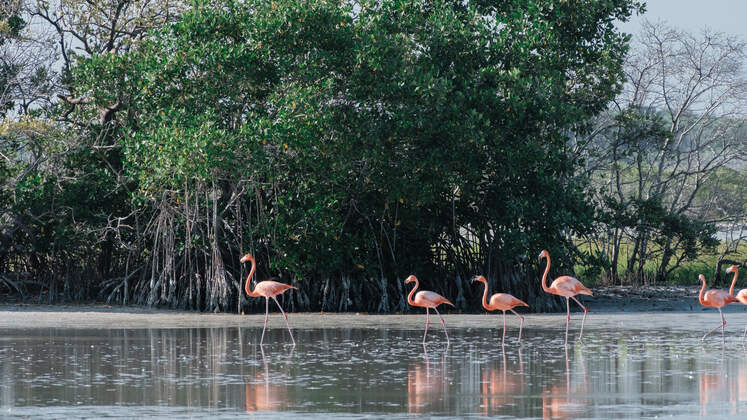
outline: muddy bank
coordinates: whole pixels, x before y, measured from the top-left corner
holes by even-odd
[[[80,308],[74,311],[28,310],[7,311],[0,307],[0,329],[56,328],[97,329],[184,328],[261,328],[265,315],[222,315],[216,314],[202,315],[180,312],[151,312],[145,313],[110,311],[103,311],[98,308]],[[717,325],[720,321],[717,310],[688,312],[590,312],[586,322],[585,331],[614,328],[635,330],[663,328],[690,331],[700,331]],[[363,328],[422,329],[425,321],[424,314],[412,315],[388,315],[293,313],[288,316],[293,329]],[[450,331],[468,329],[502,328],[501,314],[480,315],[469,314],[448,314],[444,316]],[[565,314],[527,314],[524,329],[542,329],[563,330],[565,326]],[[747,313],[727,313],[727,332],[741,336],[744,327],[747,323]],[[267,328],[286,328],[279,314],[272,314]],[[579,331],[582,313],[573,313],[570,331]],[[432,319],[431,329],[436,335],[441,328],[437,320]],[[518,320],[514,317],[508,317],[509,328],[517,328]]]
[[[679,311],[700,311],[704,308],[698,303],[698,294],[701,288],[697,286],[648,286],[644,287],[622,286],[602,287],[592,288],[595,297],[584,300],[598,312],[655,312],[662,311],[666,312]],[[747,310],[747,306],[739,304],[728,307],[728,311],[735,311],[739,312]]]
[[[191,312],[155,309],[137,306],[0,304],[0,328],[210,328],[262,326],[264,314],[241,315],[225,314],[203,314]],[[593,288],[594,297],[583,296],[581,300],[590,310],[585,328],[609,327],[610,323],[625,327],[634,328],[664,326],[681,329],[702,329],[702,324],[710,325],[719,316],[715,309],[702,307],[696,298],[700,288],[690,286],[622,287]],[[374,315],[350,313],[337,314],[325,313],[290,313],[293,328],[422,328],[425,319],[421,310],[414,314],[402,315]],[[489,314],[469,314],[447,313],[445,317],[450,328],[493,328],[501,322],[499,313]],[[563,313],[555,314],[527,314],[525,327],[564,328]],[[747,321],[747,306],[737,303],[724,308],[731,325],[745,325]],[[279,314],[273,313],[269,325],[273,328],[285,327]],[[573,321],[579,328],[582,314],[572,302]],[[516,317],[511,314],[508,318],[511,324],[517,323]],[[433,326],[440,328],[437,317],[432,317]]]
[[[95,329],[186,328],[262,328],[264,314],[245,315],[199,314],[186,312],[121,310],[117,308],[94,307],[58,308],[28,308],[10,310],[0,306],[0,329],[57,328]],[[720,321],[718,312],[711,308],[703,310],[683,312],[607,312],[595,311],[592,305],[586,323],[585,330],[617,328],[634,330],[663,328],[679,330],[700,331],[717,325]],[[425,314],[391,315],[300,313],[293,313],[289,315],[290,325],[295,329],[371,328],[405,329],[423,329]],[[502,328],[501,314],[444,314],[449,330],[495,328]],[[526,314],[525,329],[564,329],[565,313],[557,314]],[[727,313],[727,332],[740,335],[747,322],[747,312],[742,311],[738,313]],[[279,314],[270,314],[269,328],[286,328]],[[572,313],[571,330],[576,332],[580,327],[582,313]],[[507,316],[509,328],[516,328],[519,320],[514,316]],[[441,329],[437,318],[432,318],[431,330],[436,331]]]

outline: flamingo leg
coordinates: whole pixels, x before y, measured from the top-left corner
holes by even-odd
[[[511,311],[512,312],[521,319],[519,337],[519,341],[517,342],[521,343],[521,338],[523,327],[524,320],[524,316],[522,316],[512,309],[510,309]]]
[[[266,317],[265,317],[263,329],[260,342],[260,347],[263,343],[263,339],[265,334],[266,326],[268,321],[269,309],[269,298],[266,297]]]
[[[569,305],[569,299],[570,298],[566,297],[567,305],[567,320],[565,334],[565,344],[567,347],[568,335],[568,330],[570,318]]]
[[[445,321],[442,317],[438,311],[436,307],[434,307],[434,309],[439,317],[441,321],[447,340],[447,345],[451,344],[450,343],[450,342],[447,330],[445,325]]]
[[[722,319],[722,323],[716,327],[707,332],[702,338],[701,340],[703,340],[710,334],[714,331],[720,328],[722,328],[722,337],[724,333],[723,328],[726,324],[726,322],[722,312],[720,308],[716,308],[718,309]]]
[[[747,327],[745,327],[745,329],[742,340],[744,343],[745,338],[747,335]]]
[[[425,346],[426,339],[428,327],[430,323],[429,318],[429,308],[426,307],[426,319],[425,330],[423,340],[423,345]]]
[[[502,348],[505,344],[505,340],[506,322],[506,316],[505,318],[506,312],[507,311],[503,310],[503,327],[502,344]]]
[[[582,336],[583,334],[583,330],[586,317],[588,311],[586,307],[579,302],[574,296],[570,297],[584,310],[584,315],[582,321],[581,329],[579,337],[579,341],[580,340],[583,342]]]
[[[721,327],[722,335],[722,345],[725,341],[725,328],[726,322],[722,312],[720,308],[719,307],[719,312],[722,318],[722,329]],[[722,348],[722,353],[723,351],[723,346]]]
[[[273,299],[276,303],[281,312],[284,317],[285,321],[287,327],[294,346],[296,345],[293,335],[288,322],[288,318],[286,314],[275,296],[272,296]]]

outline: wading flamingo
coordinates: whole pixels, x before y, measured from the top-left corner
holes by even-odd
[[[268,319],[269,311],[269,298],[272,298],[276,303],[284,317],[287,326],[294,346],[296,345],[292,332],[288,323],[288,317],[279,303],[276,296],[283,293],[289,289],[297,289],[297,287],[275,281],[267,280],[259,282],[255,285],[254,291],[250,291],[251,280],[255,272],[256,267],[256,263],[252,255],[248,253],[240,259],[241,264],[247,261],[251,261],[252,265],[245,284],[245,291],[248,296],[253,297],[265,297],[266,301],[266,315],[260,343],[262,345]]]
[[[425,345],[425,341],[429,324],[429,309],[434,309],[441,320],[447,340],[447,346],[450,342],[444,320],[441,316],[436,307],[442,303],[454,306],[451,302],[442,296],[432,291],[422,291],[415,293],[419,285],[418,279],[414,275],[410,275],[405,281],[406,285],[408,283],[414,282],[415,286],[408,295],[408,304],[412,306],[422,307],[426,308],[426,320],[425,331],[423,339],[423,345]]]
[[[705,292],[706,286],[706,280],[703,274],[699,274],[699,279],[702,283],[702,287],[699,294],[699,301],[701,305],[711,307],[717,308],[721,316],[722,323],[718,326],[709,331],[703,336],[701,340],[704,340],[707,336],[718,328],[722,328],[722,341],[724,338],[724,328],[726,324],[721,308],[731,303],[738,302],[737,298],[722,290],[713,289]]]
[[[489,302],[487,301],[488,291],[488,286],[487,281],[484,276],[479,275],[472,278],[472,282],[478,281],[484,283],[484,292],[482,300],[482,304],[485,309],[489,311],[502,310],[503,314],[503,326],[502,347],[505,343],[506,319],[506,311],[509,310],[521,319],[519,335],[519,344],[521,341],[521,334],[523,327],[524,317],[512,309],[517,306],[529,306],[528,304],[509,294],[505,293],[496,293],[492,295]]]
[[[581,330],[579,336],[579,340],[583,341],[582,337],[585,320],[588,311],[586,307],[579,302],[575,297],[578,294],[583,294],[593,296],[592,291],[587,288],[579,281],[575,278],[568,276],[561,276],[554,280],[548,288],[546,282],[551,262],[548,250],[542,250],[539,256],[540,262],[543,258],[547,258],[547,263],[541,283],[543,290],[546,292],[565,297],[567,304],[567,319],[565,335],[565,343],[567,346],[569,321],[570,321],[569,298],[574,300],[584,311],[584,316],[582,320]]]
[[[733,273],[733,278],[730,289],[729,294],[734,297],[734,289],[738,276],[738,268],[736,265],[732,265],[726,269],[726,273]],[[743,304],[747,305],[747,289],[741,289],[736,296],[736,299]],[[742,340],[744,340],[747,335],[747,328],[746,326],[743,336]]]

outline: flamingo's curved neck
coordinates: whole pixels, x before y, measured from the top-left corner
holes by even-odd
[[[703,295],[705,291],[706,287],[706,283],[705,278],[701,277],[702,285],[702,287],[699,293],[699,302],[700,304],[705,306],[705,303],[703,299]]]
[[[255,273],[256,266],[256,262],[252,256],[248,258],[252,265],[245,284],[245,291],[248,296],[253,297],[259,297],[259,294],[256,293],[250,290],[251,286],[251,280]]]
[[[541,284],[544,291],[546,292],[550,292],[550,290],[547,285],[547,277],[549,273],[551,261],[549,255],[546,255],[547,260],[547,264],[543,275]]]
[[[729,294],[733,296],[733,291],[737,280],[738,274],[738,268],[735,268],[734,271],[733,275],[733,279],[729,290]]]
[[[487,281],[481,281],[484,285],[484,290],[482,302],[484,308],[488,310],[490,310],[487,299],[488,293],[488,286]]]
[[[419,283],[417,279],[415,279],[415,285],[409,294],[407,300],[409,305],[414,305],[414,302],[413,297],[419,285]]]

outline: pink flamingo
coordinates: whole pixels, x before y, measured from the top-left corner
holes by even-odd
[[[703,336],[701,340],[704,340],[707,336],[718,328],[722,328],[722,339],[724,339],[724,328],[726,324],[721,308],[731,303],[738,302],[737,298],[722,290],[713,289],[705,292],[706,286],[706,280],[703,274],[699,274],[699,279],[702,283],[702,287],[699,294],[699,301],[701,305],[711,307],[717,308],[722,318],[722,323],[718,326],[709,331]]]
[[[434,309],[441,320],[447,340],[447,345],[451,343],[445,326],[445,322],[438,311],[436,307],[442,303],[454,306],[451,302],[442,296],[432,291],[421,291],[416,294],[415,293],[419,285],[418,279],[414,275],[410,275],[405,281],[405,283],[415,282],[415,286],[408,295],[408,304],[412,306],[422,307],[426,308],[426,322],[425,331],[423,339],[423,345],[425,345],[425,341],[429,324],[429,309]]]
[[[251,260],[252,266],[245,284],[245,291],[248,296],[253,297],[265,297],[266,301],[266,315],[260,343],[262,345],[268,319],[269,311],[269,298],[272,298],[276,303],[284,317],[288,329],[294,346],[296,345],[292,332],[288,323],[288,317],[279,303],[276,296],[283,293],[289,289],[297,289],[297,287],[290,285],[269,280],[258,282],[255,286],[254,291],[250,291],[251,280],[255,272],[256,266],[256,262],[252,255],[248,253],[240,259],[241,264]]]
[[[551,262],[548,250],[542,250],[539,256],[540,262],[543,258],[547,258],[547,263],[542,280],[541,284],[544,291],[553,294],[566,297],[567,307],[567,319],[565,335],[565,343],[567,346],[569,321],[570,321],[569,298],[573,299],[584,311],[579,339],[583,342],[582,338],[584,325],[586,317],[588,311],[586,307],[579,302],[575,297],[578,294],[583,294],[593,296],[592,291],[587,288],[579,281],[576,278],[568,276],[561,276],[554,280],[548,288],[546,281],[549,271]]]
[[[726,273],[733,273],[733,279],[730,288],[729,294],[734,297],[734,289],[738,276],[738,268],[736,265],[732,265],[726,269]],[[747,289],[742,289],[737,293],[736,299],[743,304],[747,305]],[[744,340],[747,335],[747,328],[746,326],[743,336],[742,340]]]
[[[523,316],[518,314],[513,308],[517,306],[524,306],[528,307],[529,305],[515,297],[506,293],[496,293],[491,296],[489,304],[487,299],[488,293],[488,286],[487,281],[484,276],[480,275],[472,278],[472,281],[482,282],[484,285],[484,292],[482,302],[484,308],[489,311],[502,310],[503,314],[503,328],[502,347],[505,343],[506,319],[506,311],[509,310],[521,319],[519,337],[519,344],[521,341],[521,333],[523,328],[524,318]]]

